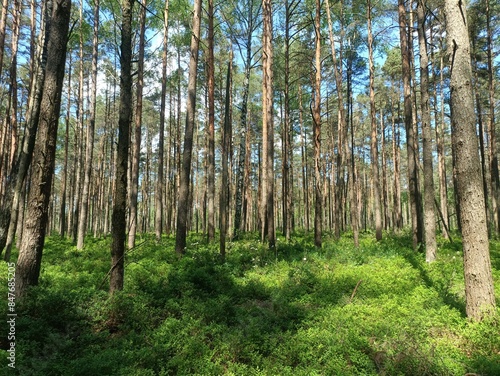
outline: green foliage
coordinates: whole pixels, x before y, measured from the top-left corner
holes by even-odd
[[[109,297],[105,278],[109,268],[109,239],[87,239],[85,251],[78,251],[68,242],[54,237],[47,239],[40,285],[30,290],[29,295],[17,304],[16,370],[9,374],[30,375],[408,375],[454,375],[474,372],[483,375],[500,374],[500,312],[494,317],[481,323],[472,323],[465,319],[461,246],[457,239],[453,245],[440,238],[439,260],[428,266],[422,254],[413,253],[409,236],[387,236],[382,242],[375,242],[371,234],[362,235],[359,249],[352,246],[352,237],[347,234],[337,241],[325,239],[323,250],[315,250],[310,234],[296,234],[289,243],[278,237],[276,250],[271,252],[252,233],[229,245],[226,260],[222,261],[216,245],[208,245],[203,237],[191,234],[186,255],[180,259],[175,255],[172,238],[165,236],[159,244],[148,234],[127,254],[125,290]],[[500,244],[494,241],[491,246],[492,262],[498,291]],[[0,266],[0,294],[7,294],[7,267],[3,262]],[[6,370],[6,352],[1,350],[0,368]],[[6,304],[0,310],[6,318]],[[1,336],[7,335],[3,326]]]

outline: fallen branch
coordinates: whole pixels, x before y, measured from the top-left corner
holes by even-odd
[[[356,285],[353,291],[348,303],[351,303],[356,293],[358,288],[362,281],[363,280],[359,280]]]

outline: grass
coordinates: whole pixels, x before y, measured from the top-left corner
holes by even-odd
[[[423,255],[412,252],[409,236],[387,234],[382,242],[375,242],[371,234],[363,234],[360,249],[354,248],[348,234],[337,241],[325,237],[322,250],[315,250],[311,236],[298,233],[289,244],[279,237],[276,252],[270,252],[251,234],[230,245],[226,260],[221,262],[216,245],[207,245],[200,235],[191,234],[186,256],[179,260],[175,255],[173,238],[165,237],[159,245],[149,235],[138,241],[139,246],[127,254],[124,291],[108,297],[106,275],[110,266],[110,239],[87,239],[85,251],[78,251],[70,242],[53,237],[47,239],[40,282],[23,301],[17,302],[16,341],[16,370],[7,368],[7,352],[0,349],[0,374],[35,375],[399,375],[462,375],[468,372],[483,375],[500,375],[500,313],[486,322],[472,323],[465,318],[461,248],[459,241],[451,244],[441,239],[438,260],[427,266]],[[492,242],[491,253],[497,300],[500,292],[500,242]],[[7,295],[7,265],[0,263],[0,294]],[[0,309],[5,318],[8,309],[5,303]],[[7,327],[2,326],[1,337],[6,337]]]

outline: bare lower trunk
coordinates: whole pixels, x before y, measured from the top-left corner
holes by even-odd
[[[111,229],[112,239],[111,254],[110,293],[122,290],[124,281],[124,264],[126,229],[127,178],[129,139],[131,113],[132,93],[132,77],[131,72],[132,50],[132,11],[134,0],[127,0],[122,2],[122,18],[120,56],[120,64],[121,68],[120,81],[120,101],[118,129],[118,137],[116,163],[116,174]]]
[[[424,0],[418,0],[417,12],[418,18],[418,28],[420,59],[420,73],[421,105],[422,132],[423,140],[423,158],[424,180],[424,221],[425,239],[426,261],[431,262],[435,261],[437,249],[436,238],[436,227],[434,199],[433,158],[433,148],[431,122],[430,109],[428,59],[426,43],[425,14],[425,7]]]
[[[487,315],[494,313],[495,299],[491,267],[486,219],[476,132],[475,123],[469,39],[465,4],[454,0],[445,0],[445,7],[449,53],[451,60],[451,76],[450,80],[451,98],[452,141],[455,157],[455,165],[457,176],[457,188],[463,243],[466,308],[467,316],[475,320],[480,320]]]
[[[322,216],[323,200],[321,190],[322,179],[320,170],[321,150],[321,45],[320,22],[320,12],[321,8],[320,1],[316,0],[315,34],[315,89],[313,115],[314,134],[315,178],[315,208],[314,231],[314,243],[317,248],[321,248],[322,244],[322,224],[323,214]]]
[[[188,88],[188,92],[186,112],[186,124],[184,140],[184,148],[182,158],[182,168],[180,172],[179,199],[177,207],[176,232],[176,243],[175,248],[178,255],[184,254],[186,245],[189,206],[191,165],[193,142],[193,137],[195,122],[196,94],[196,85],[200,30],[201,18],[201,0],[196,0],[194,5],[193,22],[193,32],[191,40]]]
[[[25,220],[23,237],[16,269],[16,294],[20,296],[24,295],[28,287],[38,284],[45,235],[48,219],[49,199],[50,199],[55,160],[58,122],[60,112],[61,96],[65,69],[66,47],[68,36],[71,2],[67,0],[53,2],[52,20],[47,49],[47,66],[43,92],[43,96],[40,108],[40,123],[38,129],[38,135],[33,154],[34,167],[31,178],[31,185],[28,200],[28,214]]]
[[[99,25],[99,0],[95,0],[94,5],[94,22],[93,39],[92,62],[92,70],[91,77],[92,83],[90,101],[90,112],[89,121],[87,126],[86,145],[85,162],[84,179],[83,186],[78,225],[77,242],[77,249],[82,249],[84,245],[84,239],[88,228],[87,221],[89,206],[89,199],[93,162],[94,136],[96,111],[97,85],[97,75],[98,45],[99,41],[98,37]]]

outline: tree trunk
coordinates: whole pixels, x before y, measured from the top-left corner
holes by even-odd
[[[138,59],[137,78],[136,95],[136,107],[135,112],[134,139],[131,160],[130,181],[129,204],[129,221],[128,248],[131,249],[135,246],[135,239],[138,227],[138,202],[139,180],[139,175],[141,148],[141,137],[143,97],[144,77],[144,62],[145,40],[146,4],[146,0],[142,0],[140,4],[140,18],[139,22],[140,28]]]
[[[193,18],[192,35],[190,49],[190,56],[187,103],[186,112],[186,122],[182,160],[182,168],[180,172],[180,177],[179,196],[177,209],[176,230],[176,239],[175,250],[178,255],[184,254],[186,245],[188,214],[190,205],[189,200],[191,165],[196,109],[196,84],[199,46],[201,17],[201,0],[195,0]]]
[[[263,93],[263,121],[262,139],[263,147],[262,170],[262,180],[261,223],[262,239],[267,235],[270,250],[275,247],[274,199],[274,140],[273,117],[273,73],[272,69],[273,59],[273,50],[272,41],[273,37],[272,24],[272,5],[271,0],[263,0],[262,4],[263,12],[263,41],[262,45],[263,57],[263,81],[262,85]]]
[[[5,194],[0,193],[3,202],[0,214],[0,253],[6,244],[8,235],[8,231],[11,221],[11,208],[13,200],[12,186],[15,185],[18,167],[16,159],[18,151],[18,123],[17,119],[18,103],[17,57],[21,18],[22,4],[19,0],[15,0],[13,13],[11,45],[11,59],[9,71],[9,84],[6,113],[3,126],[5,128],[4,137],[4,144],[9,146],[3,150],[4,175],[6,179],[6,183],[2,182],[0,177],[0,183],[5,190]],[[10,133],[10,140],[7,139]]]
[[[309,203],[308,182],[308,172],[306,147],[307,141],[307,136],[303,120],[303,115],[302,94],[301,87],[300,84],[298,89],[299,111],[299,124],[300,128],[301,148],[301,159],[302,181],[302,187],[304,206],[304,222],[306,233],[310,231],[309,215],[310,213]]]
[[[90,111],[86,137],[86,144],[85,163],[84,178],[78,225],[77,244],[77,249],[83,249],[85,236],[88,228],[87,221],[89,206],[89,199],[91,179],[93,163],[94,136],[95,130],[96,106],[97,92],[97,78],[98,48],[99,40],[98,36],[99,26],[99,0],[94,0],[94,17],[92,55],[92,66],[91,79],[92,83],[90,97]]]
[[[500,184],[499,165],[497,153],[495,122],[495,91],[494,70],[492,54],[493,50],[493,31],[491,25],[491,17],[490,0],[486,0],[486,14],[487,48],[488,83],[489,105],[489,111],[490,113],[488,126],[490,143],[489,153],[491,178],[491,190],[492,208],[495,226],[494,231],[495,234],[500,233]]]
[[[15,170],[18,170],[10,182],[11,186],[7,186],[7,195],[2,206],[2,217],[9,215],[9,221],[2,222],[2,228],[0,228],[0,234],[5,231],[4,235],[0,235],[0,255],[4,245],[6,249],[5,260],[9,260],[12,247],[17,227],[20,207],[22,200],[22,192],[32,159],[36,136],[39,123],[41,103],[46,70],[48,35],[50,28],[52,8],[52,0],[46,4],[39,41],[37,72],[32,83],[33,87],[30,91],[30,96],[28,100],[28,108],[26,118],[26,123],[25,134],[21,150],[16,162]],[[9,194],[11,198],[10,202]]]
[[[132,88],[132,76],[131,72],[132,56],[132,11],[134,0],[123,0],[121,4],[122,10],[121,38],[120,53],[120,65],[121,69],[120,78],[120,102],[118,126],[118,137],[116,163],[116,173],[111,230],[112,237],[111,254],[110,293],[122,290],[124,281],[124,263],[126,231],[127,178],[127,172],[129,153],[129,138],[131,118]]]
[[[321,2],[316,0],[315,33],[315,84],[313,116],[314,135],[315,177],[315,208],[314,231],[314,243],[317,248],[321,248],[322,244],[322,216],[323,200],[321,190],[322,179],[320,167],[321,155],[321,43],[320,24]]]
[[[222,138],[222,148],[221,152],[222,160],[222,176],[220,196],[220,254],[222,259],[224,260],[226,255],[226,240],[228,227],[229,205],[230,190],[229,171],[229,163],[230,145],[232,136],[231,127],[231,113],[230,109],[231,103],[231,93],[232,71],[232,60],[228,64],[226,87],[226,96],[224,118],[224,124]],[[232,59],[232,53],[229,58]]]
[[[166,106],[167,84],[168,47],[168,34],[169,28],[168,24],[169,10],[169,0],[166,0],[164,11],[163,47],[162,58],[162,69],[161,94],[159,128],[158,153],[157,179],[156,183],[155,200],[155,236],[157,241],[160,241],[163,229],[164,220],[163,209],[165,185],[164,178],[164,146]]]
[[[482,320],[486,315],[494,314],[495,299],[489,250],[489,245],[481,177],[477,138],[475,124],[470,48],[465,4],[454,0],[445,0],[445,11],[447,24],[448,52],[451,58],[451,76],[450,80],[451,98],[452,143],[455,155],[455,166],[457,173],[457,192],[461,215],[460,216],[463,242],[466,309],[467,316],[475,320]]]
[[[67,106],[65,120],[65,129],[63,167],[61,183],[61,195],[60,218],[60,229],[59,231],[61,238],[65,238],[67,222],[66,218],[67,192],[68,169],[69,149],[69,135],[70,125],[71,107],[72,103],[71,98],[71,79],[72,75],[71,54],[69,54],[68,71],[67,98]]]
[[[46,229],[48,218],[48,211],[54,170],[58,123],[60,113],[61,97],[65,68],[66,50],[70,17],[71,1],[67,0],[53,1],[53,8],[50,33],[48,41],[46,74],[40,111],[40,121],[37,140],[33,153],[33,169],[28,200],[28,213],[24,223],[23,239],[19,253],[16,270],[16,295],[21,297],[25,294],[28,287],[38,284]]]
[[[0,19],[0,76],[2,75],[3,63],[5,47],[5,41],[7,21],[8,1],[9,0],[3,0],[2,3],[2,7]]]
[[[208,220],[208,227],[207,231],[208,241],[211,242],[215,239],[215,78],[214,55],[214,7],[213,0],[208,0],[208,26],[207,69],[208,103],[208,119],[207,138],[208,142],[207,161],[207,198]]]
[[[445,117],[444,94],[443,90],[444,82],[444,61],[443,54],[441,54],[440,61],[440,119],[439,124],[436,125],[436,137],[438,160],[438,169],[440,193],[440,206],[443,217],[443,222],[444,232],[443,234],[447,239],[448,235],[446,228],[450,229],[450,224],[448,212],[448,195],[447,190],[446,167],[444,144],[444,131]]]
[[[370,110],[371,132],[371,161],[373,185],[374,207],[376,238],[379,242],[382,238],[382,220],[380,198],[379,160],[378,153],[377,125],[376,120],[375,96],[374,83],[374,77],[375,75],[373,57],[373,40],[371,22],[371,1],[368,0],[367,5],[368,40],[369,62],[369,73]]]
[[[290,116],[290,48],[291,44],[290,29],[292,10],[293,2],[291,5],[288,0],[285,3],[285,43],[284,62],[285,66],[284,71],[284,108],[282,140],[283,147],[282,178],[283,233],[287,242],[289,242],[292,228],[292,218],[293,214],[292,205],[293,188],[291,179],[293,154],[292,153],[292,136]]]
[[[411,81],[410,60],[408,41],[408,29],[405,6],[403,0],[398,0],[398,7],[400,31],[400,38],[402,62],[403,89],[404,91],[404,116],[406,132],[408,164],[409,200],[411,215],[411,221],[413,245],[414,250],[418,249],[420,241],[418,195],[417,158],[417,154],[415,148],[415,135],[412,118],[413,114],[410,81]]]
[[[436,225],[434,203],[435,197],[433,173],[433,148],[431,122],[430,109],[428,60],[425,21],[425,7],[424,0],[418,0],[417,8],[420,61],[420,79],[421,101],[421,114],[423,145],[424,195],[424,221],[426,261],[431,262],[435,261],[437,249],[436,238]]]

